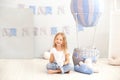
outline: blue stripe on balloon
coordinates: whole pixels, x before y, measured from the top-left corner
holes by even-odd
[[[78,10],[77,4],[78,6],[77,2],[78,3],[77,1],[79,0],[73,0],[71,6],[72,4],[72,8],[73,12],[72,10],[74,17],[75,21],[76,21]]]
[[[83,20],[79,17],[81,17],[81,13],[78,13],[77,16],[77,20],[78,24],[77,22],[78,26],[79,24],[83,25],[82,21],[80,20]]]
[[[82,20],[81,15],[83,15],[83,12],[79,12],[79,8],[78,7],[80,6],[77,5],[78,11],[77,16],[78,26],[79,24],[83,25],[83,24],[81,20]],[[79,4],[80,3],[79,0],[77,0],[77,3]]]
[[[88,17],[89,9],[89,5],[88,0],[83,0],[83,10],[85,22],[86,25],[85,26],[89,25],[88,24]]]
[[[78,9],[79,11],[78,6],[78,1],[80,0],[74,0],[73,3],[72,7],[73,5],[74,14],[75,18],[74,16],[75,20],[78,20],[75,22],[79,22],[77,24],[80,22],[81,22],[80,15],[82,13],[79,13]],[[81,24],[82,23],[80,23],[80,24]]]
[[[89,11],[89,7],[88,9],[89,5],[88,0],[83,0],[83,4],[82,2],[83,6],[84,13],[88,13]]]
[[[74,14],[75,13],[78,13],[78,6],[77,8],[78,4],[77,5],[78,1],[79,0],[74,0],[72,5],[73,9]]]
[[[95,26],[98,20],[97,20],[99,17],[99,10],[100,12],[99,8],[99,4],[98,0],[94,0],[94,8],[93,19],[91,25],[91,26]]]

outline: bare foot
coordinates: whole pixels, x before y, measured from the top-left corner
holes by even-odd
[[[62,71],[58,70],[48,70],[48,73],[51,74],[60,73]]]

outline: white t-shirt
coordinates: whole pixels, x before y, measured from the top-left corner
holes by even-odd
[[[53,53],[55,60],[55,62],[59,65],[57,66],[61,66],[60,67],[64,65],[65,57],[65,55],[63,51],[57,51],[56,48],[52,48],[50,52],[51,53]]]

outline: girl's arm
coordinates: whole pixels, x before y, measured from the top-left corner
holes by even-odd
[[[50,55],[50,57],[49,62],[52,63],[54,62],[54,56],[52,52]]]
[[[69,56],[71,56],[67,53],[66,55],[65,53],[65,60],[64,65],[68,64],[70,61]]]

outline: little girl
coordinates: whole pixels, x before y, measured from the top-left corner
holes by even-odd
[[[55,35],[53,47],[50,52],[51,53],[50,56],[49,63],[47,65],[47,70],[49,74],[60,73],[64,74],[65,73],[69,73],[71,69],[70,61],[69,58],[69,54],[67,50],[67,42],[65,34],[61,32],[60,32]]]

